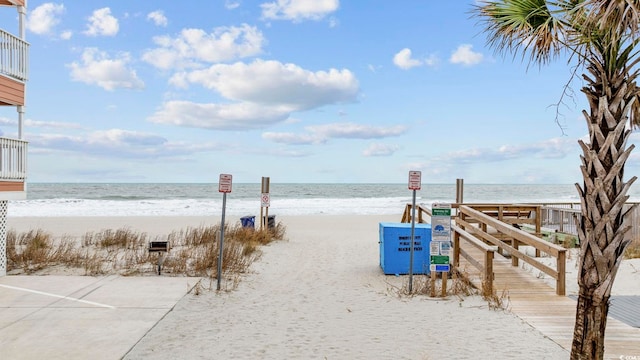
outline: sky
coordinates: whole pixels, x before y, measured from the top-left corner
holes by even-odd
[[[163,182],[216,183],[220,174],[232,174],[234,182],[259,183],[263,176],[280,183],[406,183],[409,171],[421,171],[423,183],[455,183],[457,178],[469,183],[562,184],[581,183],[579,139],[588,135],[582,110],[587,108],[580,76],[573,77],[575,67],[562,56],[546,66],[530,65],[518,55],[496,53],[488,44],[482,26],[472,13],[474,0],[437,1],[331,0],[42,1],[28,0],[26,35],[31,47],[24,138],[29,141],[28,182]],[[17,137],[17,115],[15,107],[0,108],[0,136]],[[6,7],[0,8],[0,28],[18,35],[17,11]],[[634,152],[627,163],[625,176],[638,174],[640,154]],[[634,132],[630,144],[640,139]]]

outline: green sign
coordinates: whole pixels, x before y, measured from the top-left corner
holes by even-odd
[[[449,208],[432,208],[432,216],[451,216],[451,209]]]
[[[449,256],[437,255],[433,255],[431,256],[430,257],[430,264],[438,264],[436,265],[445,264],[449,264]]]

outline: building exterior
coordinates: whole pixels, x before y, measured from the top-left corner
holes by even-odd
[[[29,45],[25,39],[25,28],[27,0],[0,0],[0,11],[17,11],[18,19],[13,30],[6,28],[9,24],[0,24],[0,106],[8,106],[15,107],[17,111],[16,118],[16,134],[6,134],[0,133],[0,276],[6,275],[7,265],[7,248],[6,244],[7,226],[7,209],[9,200],[18,200],[26,198],[27,142],[23,140],[23,126],[26,88],[26,83],[28,76],[28,63]]]

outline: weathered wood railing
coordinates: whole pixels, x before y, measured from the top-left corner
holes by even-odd
[[[482,275],[482,280],[487,289],[492,290],[494,277],[493,268],[493,260],[496,247],[489,246],[463,229],[455,225],[452,225],[453,239],[453,252],[452,265],[459,271],[460,259],[462,255],[466,260],[480,271]],[[483,254],[482,262],[475,259],[460,246],[462,240],[481,251]],[[425,215],[429,217],[433,214],[430,209],[421,205],[416,205],[416,222],[421,223],[426,223]],[[412,204],[407,204],[404,211],[401,222],[407,223],[411,222]],[[459,206],[455,203],[455,207]]]
[[[522,260],[552,277],[556,280],[556,293],[559,295],[565,295],[566,289],[566,249],[557,245],[548,242],[496,219],[493,217],[466,205],[460,205],[458,208],[458,217],[456,217],[456,224],[470,234],[496,247],[511,256],[513,266],[518,266],[518,259]],[[519,250],[520,244],[531,246],[538,251],[541,251],[556,258],[556,270],[527,255]],[[511,245],[500,239],[496,235],[513,240]],[[495,233],[492,234],[488,232],[489,228],[495,229]]]
[[[27,174],[27,147],[28,143],[26,141],[6,138],[0,138],[0,180],[15,180],[19,181],[25,179]]]
[[[28,57],[29,53],[29,44],[25,41],[1,29],[0,30],[0,74],[22,81],[26,81],[28,77],[28,65],[29,61]]]
[[[552,229],[561,233],[565,233],[575,235],[577,236],[577,230],[576,221],[581,215],[581,209],[567,206],[562,207],[558,205],[545,205],[541,207],[541,223],[545,228]]]
[[[484,286],[491,291],[493,288],[494,273],[493,272],[493,262],[495,250],[496,247],[492,247],[479,240],[473,235],[461,228],[455,225],[452,225],[453,235],[453,257],[452,261],[455,268],[459,270],[460,262],[460,256],[464,257],[472,265],[482,272],[482,278]],[[471,245],[483,253],[483,263],[475,259],[460,246],[461,240]]]
[[[416,223],[426,223],[425,218],[424,220],[424,215],[431,216],[431,209],[425,207],[421,205],[416,205],[416,218],[417,216]],[[412,208],[412,204],[407,204],[404,211],[401,222],[406,223],[411,222]]]
[[[541,234],[541,218],[540,214],[541,210],[541,205],[521,204],[465,204],[474,209],[499,220],[504,223],[515,225],[527,224],[532,225],[535,229],[535,235],[540,236]]]

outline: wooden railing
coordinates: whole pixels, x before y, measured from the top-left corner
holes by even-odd
[[[481,272],[484,285],[489,290],[493,289],[493,281],[494,277],[493,268],[493,260],[496,247],[489,246],[483,242],[456,225],[452,225],[453,239],[453,256],[452,261],[454,268],[459,269],[461,255],[471,264]],[[461,240],[482,251],[483,255],[482,263],[475,259],[460,246]],[[431,217],[432,213],[430,209],[421,205],[416,205],[416,223],[426,223],[425,216]],[[404,211],[401,222],[406,223],[411,222],[412,204],[407,204]],[[457,203],[454,207],[458,207]]]
[[[493,217],[466,205],[461,205],[458,207],[459,213],[455,223],[470,234],[496,247],[511,256],[513,266],[518,266],[518,260],[522,260],[552,277],[556,280],[556,293],[559,295],[565,295],[566,291],[566,249],[557,245],[548,242],[526,232],[518,229],[513,226],[500,221]],[[540,251],[556,258],[556,270],[527,255],[519,250],[520,244],[531,246],[538,251]],[[511,239],[511,245],[504,241],[505,238]],[[495,233],[490,233],[488,229],[493,229]]]
[[[579,209],[579,205],[567,203],[568,204],[546,204],[541,207],[541,225],[546,228],[562,233],[576,235],[577,237],[577,220],[581,215],[581,210]]]
[[[22,81],[27,81],[28,77],[28,66],[29,44],[25,41],[1,29],[0,30],[0,74]]]
[[[424,218],[424,214],[431,218],[431,209],[425,207],[421,205],[416,205],[416,218],[417,216],[416,223],[427,223]],[[403,223],[407,223],[411,222],[412,204],[407,204],[404,211],[401,222]]]
[[[464,257],[471,264],[482,272],[483,280],[488,288],[492,290],[494,280],[493,265],[494,254],[497,250],[510,255],[512,260],[512,266],[518,266],[519,259],[538,269],[556,280],[556,294],[565,296],[566,290],[566,249],[560,246],[548,242],[525,231],[519,229],[513,224],[534,224],[537,229],[536,233],[540,233],[540,205],[477,204],[451,204],[458,209],[458,214],[454,217],[455,223],[452,227],[454,252],[452,261],[455,268],[459,267],[460,256]],[[556,270],[519,250],[519,245],[527,245],[534,248],[537,256],[542,252],[556,258]],[[462,241],[482,251],[483,255],[482,263],[475,259],[460,246]],[[427,222],[424,215],[431,216],[431,210],[421,205],[416,205],[416,222]],[[407,203],[402,218],[402,222],[411,222],[412,205]]]
[[[26,179],[27,171],[27,148],[28,144],[26,141],[6,138],[0,138],[0,180],[16,180],[18,181]]]
[[[493,270],[493,263],[496,247],[490,246],[479,240],[473,235],[461,228],[455,225],[452,225],[453,235],[453,258],[452,260],[454,268],[459,269],[460,263],[460,256],[464,257],[469,263],[481,271],[483,283],[490,292],[493,288],[494,273]],[[460,246],[462,240],[479,250],[483,253],[483,263],[482,263],[474,258]]]

